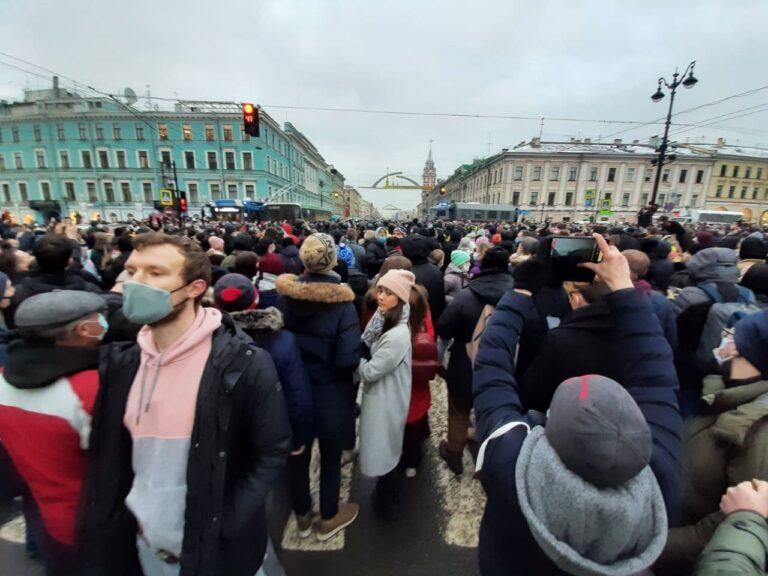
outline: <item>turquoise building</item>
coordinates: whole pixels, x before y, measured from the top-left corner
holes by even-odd
[[[190,214],[198,214],[207,203],[222,199],[298,202],[305,207],[334,211],[332,170],[309,139],[288,122],[282,127],[262,109],[260,116],[260,137],[254,138],[244,134],[239,103],[178,101],[170,110],[161,110],[149,103],[141,108],[129,100],[85,96],[59,87],[56,77],[52,89],[26,91],[23,102],[0,102],[0,208],[10,211],[18,221],[42,221],[53,215],[80,215],[84,221],[100,216],[103,220],[116,221],[145,217],[152,213],[161,188],[173,188],[173,164],[179,189],[186,191]]]

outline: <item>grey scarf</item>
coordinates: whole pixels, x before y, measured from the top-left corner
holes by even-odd
[[[384,317],[378,309],[368,323],[362,335],[362,341],[370,348],[372,347],[373,343],[377,341],[383,332],[384,322]],[[409,304],[404,304],[401,317],[399,323],[407,323],[409,318],[410,313]]]

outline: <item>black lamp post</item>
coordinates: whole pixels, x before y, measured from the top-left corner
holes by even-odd
[[[650,204],[655,204],[663,168],[665,164],[674,161],[676,158],[675,154],[667,156],[668,140],[668,134],[671,122],[673,106],[677,88],[681,85],[685,88],[691,88],[699,81],[693,74],[695,61],[692,61],[681,75],[676,71],[673,75],[673,81],[669,84],[663,77],[659,78],[657,90],[650,98],[655,102],[659,102],[663,99],[665,95],[662,91],[662,85],[664,85],[670,93],[670,102],[665,125],[664,135],[660,146],[658,150],[658,156],[653,162],[657,168]]]

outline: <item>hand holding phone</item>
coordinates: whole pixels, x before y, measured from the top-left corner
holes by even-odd
[[[594,272],[580,265],[586,263],[597,263],[601,261],[602,254],[594,237],[564,236],[556,236],[551,238],[549,258],[555,278],[560,281],[569,281],[590,282],[594,279]]]
[[[599,234],[592,234],[602,255],[602,259],[599,263],[591,262],[586,262],[578,265],[582,268],[587,269],[595,273],[599,279],[607,285],[613,291],[634,287],[631,278],[629,264],[625,256],[621,253],[617,247],[609,245],[603,236]]]

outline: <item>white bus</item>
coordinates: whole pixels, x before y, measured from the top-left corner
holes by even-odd
[[[740,222],[744,220],[744,216],[741,212],[700,210],[692,210],[689,215],[682,215],[673,219],[683,224],[691,223],[720,224],[732,224]]]

